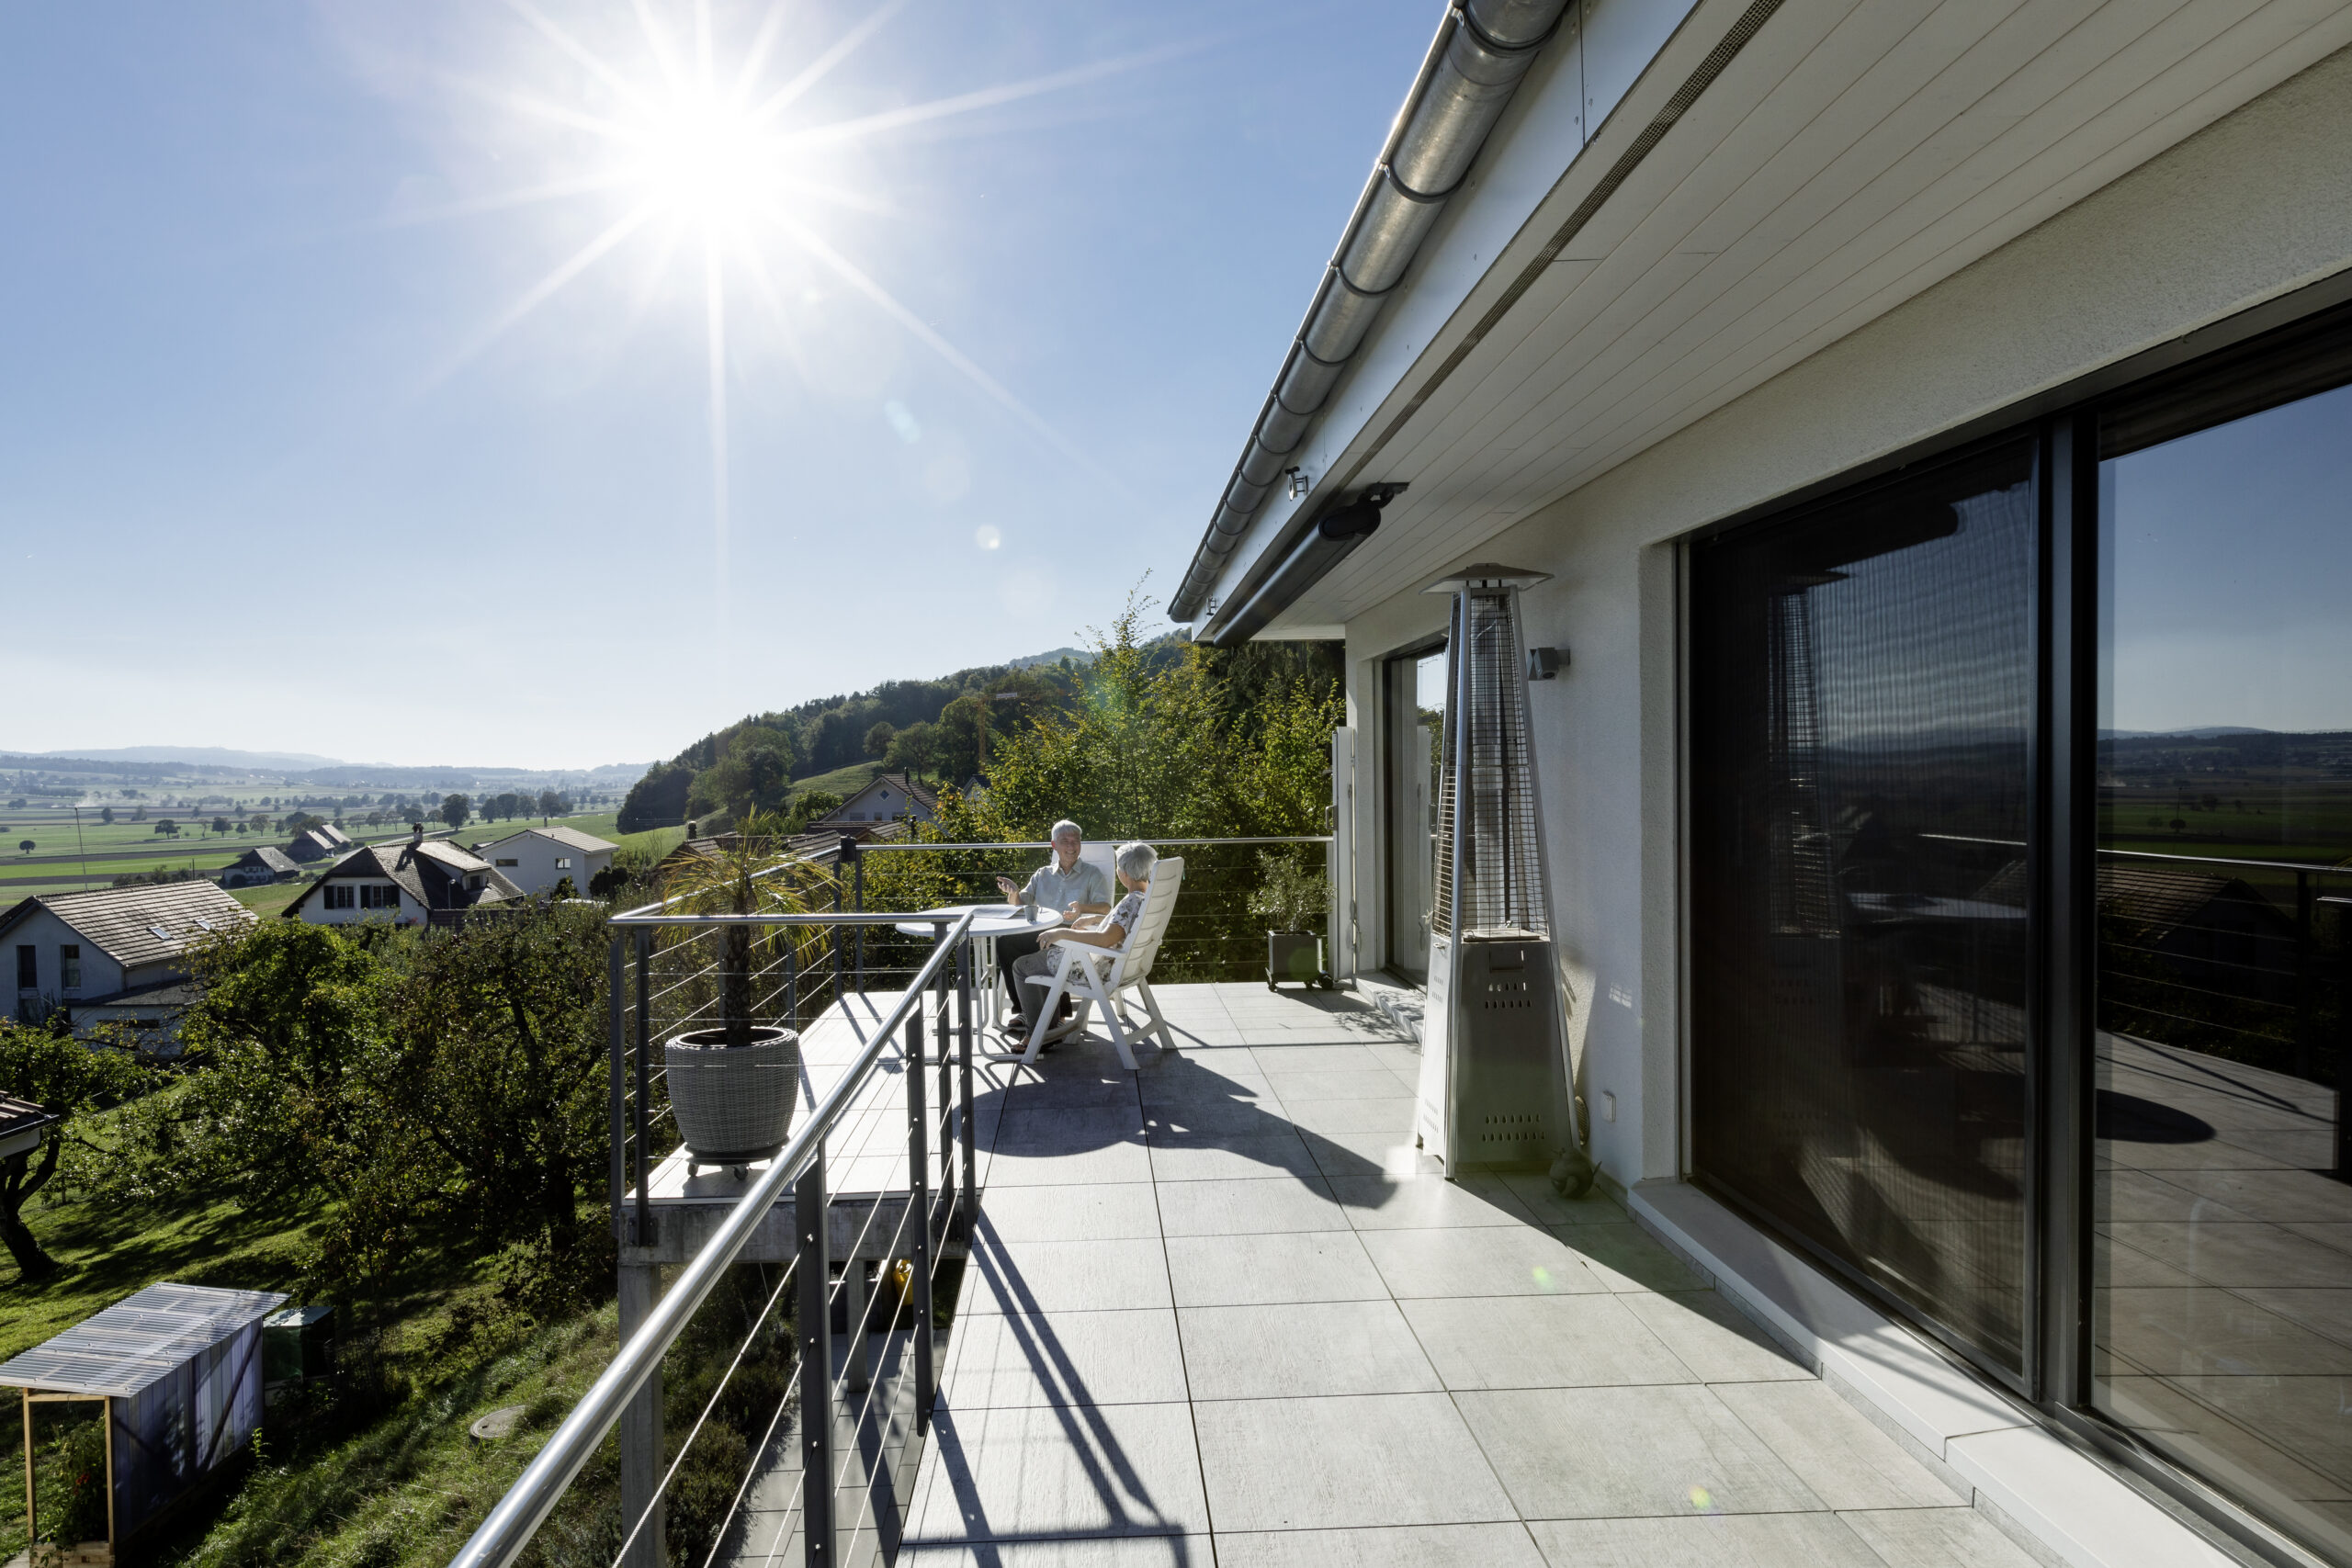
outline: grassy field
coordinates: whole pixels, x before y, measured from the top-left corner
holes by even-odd
[[[85,825],[83,837],[88,851],[86,881],[82,855],[75,850],[70,818],[62,825],[27,826],[17,813],[0,842],[0,890],[11,884],[25,884],[23,891],[65,890],[83,886],[105,886],[118,874],[187,868],[216,874],[250,850],[266,844],[282,848],[283,840],[184,831],[176,840],[153,835],[151,824]],[[616,812],[602,812],[555,818],[559,824],[618,842]],[[488,841],[523,829],[526,823],[521,819],[492,824],[475,819],[456,835],[461,842]],[[345,830],[358,843],[393,843],[408,836],[404,825],[370,828],[347,822]],[[40,847],[29,856],[16,851],[16,844],[29,837]]]

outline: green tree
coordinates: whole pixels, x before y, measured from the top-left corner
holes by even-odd
[[[580,1186],[600,1168],[604,1145],[605,1023],[602,992],[607,935],[598,910],[556,904],[517,910],[496,919],[479,920],[418,946],[396,991],[391,1021],[401,1051],[398,1080],[423,1138],[457,1174],[458,1198],[478,1231],[490,1237],[546,1226],[568,1235],[573,1225]]]
[[[786,818],[785,831],[794,833],[805,832],[811,823],[840,810],[845,803],[842,796],[827,791],[811,789],[802,792],[794,798]]]
[[[0,1018],[0,1092],[35,1103],[57,1118],[39,1147],[0,1158],[0,1236],[16,1263],[21,1280],[29,1283],[55,1277],[61,1267],[42,1247],[21,1218],[25,1203],[51,1181],[68,1142],[79,1142],[87,1115],[137,1093],[152,1077],[120,1040],[110,1032],[85,1043],[62,1029],[26,1025]]]
[[[22,853],[28,855],[38,847],[36,841],[28,838],[20,840],[17,846]]]
[[[544,822],[556,815],[564,814],[567,805],[560,794],[553,788],[541,790],[537,798],[538,809]],[[788,773],[789,761],[787,758],[786,768]]]
[[[875,723],[868,728],[864,739],[865,750],[868,756],[885,760],[889,755],[892,744],[898,732],[895,727],[887,721]]]
[[[100,818],[102,825],[112,825],[115,819],[113,807],[109,806],[101,807]]]
[[[167,818],[157,820],[153,829],[153,834],[176,837],[178,832],[178,827],[175,820]]]
[[[231,823],[225,816],[216,816],[210,825],[211,830],[217,835],[224,837],[231,832]]]
[[[928,776],[937,757],[941,743],[940,726],[925,720],[896,731],[888,750],[886,764],[913,776]]]
[[[471,803],[467,794],[454,793],[445,796],[438,810],[439,818],[453,830],[463,827],[469,819],[471,812]]]

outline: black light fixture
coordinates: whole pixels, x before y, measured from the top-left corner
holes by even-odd
[[[1287,557],[1230,619],[1204,640],[1211,647],[1227,648],[1247,640],[1304,593],[1378,528],[1383,508],[1408,486],[1401,482],[1385,482],[1367,487],[1353,499],[1324,513],[1295,544]]]

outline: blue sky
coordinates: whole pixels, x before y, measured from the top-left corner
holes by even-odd
[[[710,2],[707,68],[691,0],[645,0],[659,44],[628,0],[269,4],[14,6],[0,14],[0,575],[12,636],[2,749],[179,744],[305,750],[362,761],[578,765],[656,757],[744,711],[1056,647],[1106,621],[1145,570],[1172,588],[1436,22],[1434,3],[957,6]],[[723,304],[724,572],[712,422],[712,276]]]

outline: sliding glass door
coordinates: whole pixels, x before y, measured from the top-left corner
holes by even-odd
[[[1384,670],[1386,866],[1385,926],[1389,969],[1415,984],[1425,983],[1435,870],[1437,776],[1446,697],[1446,656],[1442,645],[1408,651],[1386,660]]]
[[[2331,1561],[2352,1564],[2352,1149],[2342,1099],[2352,1032],[2352,308],[2108,390],[1994,437],[1689,545],[1688,748],[1690,1176],[2066,1425],[2136,1453],[2140,1470],[2245,1540],[2276,1529]]]
[[[2038,445],[2014,440],[1776,525],[1722,536],[1694,549],[1692,641],[1700,691],[1692,716],[1694,1174],[1831,1263],[1948,1329],[1958,1345],[2012,1377],[2024,1369],[2029,948],[2028,855]]]
[[[2101,421],[2098,931],[2092,1398],[2102,1415],[2338,1558],[2352,1559],[2352,1183],[2341,1129],[2346,910],[2352,879],[2352,387],[2308,392],[2326,356],[2307,352],[2274,362],[2259,357],[2111,408]]]

